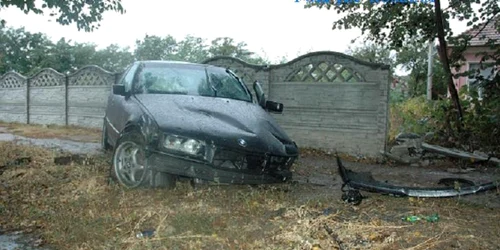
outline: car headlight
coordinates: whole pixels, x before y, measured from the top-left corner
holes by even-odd
[[[162,145],[165,149],[175,151],[182,152],[191,155],[196,156],[205,157],[206,149],[206,142],[190,138],[174,135],[165,135],[163,140]]]

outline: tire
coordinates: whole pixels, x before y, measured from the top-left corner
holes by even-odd
[[[104,119],[103,124],[101,140],[101,147],[104,152],[110,151],[112,148],[108,141],[108,136],[107,131],[106,122]]]
[[[110,172],[111,178],[127,188],[137,188],[141,187],[148,188],[164,188],[171,189],[175,188],[177,180],[177,176],[167,173],[155,171],[147,166],[145,147],[145,142],[143,137],[139,132],[132,131],[121,136],[116,145],[113,156]]]

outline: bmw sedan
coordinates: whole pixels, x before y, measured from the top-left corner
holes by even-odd
[[[102,131],[102,145],[105,150],[113,150],[113,157],[110,171],[112,179],[129,188],[144,187],[160,187],[173,188],[179,179],[200,180],[219,183],[252,184],[275,183],[290,180],[292,176],[290,168],[298,156],[298,147],[280,127],[270,113],[281,113],[284,106],[280,103],[266,100],[261,84],[255,81],[253,85],[253,94],[236,74],[225,68],[202,64],[166,61],[138,61],[129,66],[117,84],[113,85],[108,101]]]

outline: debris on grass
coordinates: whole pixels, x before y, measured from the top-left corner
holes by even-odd
[[[455,246],[468,249],[495,249],[498,245],[500,214],[494,210],[460,203],[455,200],[428,200],[423,204],[376,195],[355,207],[341,202],[339,192],[325,187],[297,184],[265,185],[254,187],[231,185],[201,185],[195,190],[188,183],[180,183],[175,190],[147,189],[127,190],[117,185],[108,185],[109,167],[109,156],[94,156],[92,165],[73,160],[71,167],[62,167],[54,163],[54,157],[67,156],[55,151],[12,143],[0,142],[0,165],[4,165],[20,157],[31,157],[31,161],[19,166],[5,168],[4,174],[0,176],[0,224],[7,230],[31,231],[41,236],[41,241],[52,249],[164,249],[215,249],[398,249],[414,247],[418,249],[446,249]],[[404,223],[399,218],[409,214],[428,214],[437,213],[441,216],[439,223]],[[136,234],[147,229],[154,229],[154,237],[136,238]]]

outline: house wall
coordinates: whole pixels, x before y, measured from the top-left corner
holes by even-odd
[[[479,63],[484,55],[477,55],[478,53],[491,52],[493,51],[490,48],[486,47],[471,47],[466,50],[463,55],[464,55],[465,61],[461,63],[461,67],[457,71],[453,66],[451,69],[452,74],[455,74],[467,72],[469,69],[469,63]],[[454,82],[457,89],[458,90],[463,87],[468,85],[468,78],[469,77],[465,76],[464,77],[454,78]],[[494,60],[486,60],[486,62],[494,62]]]

